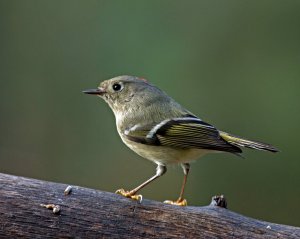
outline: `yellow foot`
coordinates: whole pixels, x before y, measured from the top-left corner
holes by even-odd
[[[185,199],[178,199],[177,201],[165,200],[164,203],[173,205],[182,206],[187,206],[187,200]]]
[[[130,192],[131,191],[126,191],[123,189],[119,189],[114,193],[121,195],[125,197],[130,198],[134,200],[136,200],[140,202],[142,202],[142,195],[135,195]]]

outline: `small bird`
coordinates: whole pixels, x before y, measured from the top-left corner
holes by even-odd
[[[117,130],[123,142],[132,150],[139,155],[153,162],[157,165],[156,174],[135,188],[129,191],[122,189],[117,190],[116,193],[137,200],[142,200],[142,195],[137,195],[138,191],[165,173],[167,169],[167,165],[174,164],[180,164],[183,170],[184,178],[179,197],[176,201],[167,200],[166,203],[183,206],[187,205],[187,201],[183,196],[188,174],[190,169],[190,162],[195,160],[208,153],[223,152],[227,152],[239,155],[242,151],[240,147],[277,152],[278,150],[270,144],[245,139],[219,130],[210,124],[203,121],[194,114],[187,110],[170,97],[164,92],[143,78],[123,75],[102,82],[97,89],[90,89],[82,92],[98,96],[106,101],[115,115]]]

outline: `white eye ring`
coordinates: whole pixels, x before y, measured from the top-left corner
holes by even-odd
[[[123,89],[123,85],[119,83],[115,83],[112,85],[112,89],[116,92],[118,92],[122,90]]]

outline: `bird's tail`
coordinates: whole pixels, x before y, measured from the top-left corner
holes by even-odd
[[[242,138],[241,137],[226,133],[226,132],[219,131],[221,137],[226,141],[231,144],[236,146],[240,146],[250,148],[259,150],[263,150],[273,152],[278,152],[279,150],[273,146],[272,145],[256,141],[254,141]]]

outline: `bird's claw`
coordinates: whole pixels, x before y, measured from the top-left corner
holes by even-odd
[[[185,199],[179,199],[175,201],[169,200],[165,200],[164,203],[173,205],[182,206],[187,206],[187,200]]]
[[[126,191],[123,189],[119,189],[114,193],[121,195],[125,197],[130,198],[134,200],[136,200],[140,202],[142,202],[143,197],[141,196],[143,195],[136,195],[134,194],[130,191]]]

